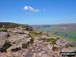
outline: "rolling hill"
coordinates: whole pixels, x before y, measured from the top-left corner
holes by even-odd
[[[62,24],[58,25],[33,25],[31,26],[38,30],[44,31],[55,34],[56,35],[61,36],[66,39],[72,41],[76,41],[76,24]]]

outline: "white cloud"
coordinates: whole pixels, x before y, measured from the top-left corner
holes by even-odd
[[[29,9],[27,5],[26,7],[25,5],[24,10],[28,10]]]
[[[33,12],[39,12],[40,10],[39,9],[35,9],[30,6],[24,6],[24,10],[29,10]]]

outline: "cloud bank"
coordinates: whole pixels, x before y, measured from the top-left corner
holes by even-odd
[[[24,10],[29,10],[33,12],[39,12],[40,10],[39,9],[35,9],[30,6],[24,6]]]

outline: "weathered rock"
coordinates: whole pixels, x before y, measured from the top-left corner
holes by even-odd
[[[11,52],[9,51],[15,52],[21,50],[21,47],[19,46],[12,46],[6,50],[8,51],[6,52]]]
[[[47,32],[42,32],[42,36],[43,35],[49,36]]]
[[[29,31],[24,31],[25,34],[29,34]]]
[[[8,34],[7,32],[0,32],[0,47],[1,49],[3,45],[4,45],[7,38]]]
[[[72,52],[76,51],[76,47],[67,47],[69,48],[64,48],[60,51],[65,52]]]
[[[76,42],[73,42],[69,44],[73,47],[76,47]]]
[[[68,42],[66,40],[60,39],[56,41],[56,44],[61,46],[65,46]]]
[[[9,41],[11,45],[7,50],[7,52],[5,54],[1,55],[0,56],[1,57],[60,57],[59,54],[60,50],[65,51],[67,52],[68,50],[71,51],[76,51],[75,46],[76,48],[76,43],[75,42],[69,43],[70,47],[69,48],[65,48],[65,47],[68,43],[68,42],[62,39],[58,39],[55,37],[51,37],[47,34],[49,33],[38,31],[33,31],[32,27],[26,26],[26,28],[21,27],[11,28],[13,29],[8,29],[8,32],[7,34],[7,32],[0,32],[0,48],[1,46],[1,49],[4,44],[7,38],[7,41]],[[53,47],[57,47],[58,50],[55,50],[54,52]],[[31,33],[35,35],[34,37],[30,36],[30,32]],[[54,44],[50,42],[52,42],[57,42]],[[9,32],[10,37],[9,35],[9,37],[8,38],[8,34]],[[47,41],[44,41],[45,40]],[[51,41],[48,41],[49,40]]]
[[[15,27],[17,28],[8,29],[9,32],[18,33],[23,33],[23,28],[21,27]]]
[[[33,31],[33,28],[29,26],[28,27],[27,25],[25,30],[29,31]]]
[[[40,37],[42,38],[47,38],[49,36],[44,35],[42,36]]]
[[[31,37],[30,39],[29,35],[22,34],[19,34],[15,35],[11,35],[8,39],[9,42],[10,40],[11,44],[19,45],[23,43],[25,43],[29,41],[30,41]]]

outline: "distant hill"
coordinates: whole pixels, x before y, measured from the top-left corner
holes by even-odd
[[[7,28],[12,28],[21,26],[25,26],[22,24],[20,24],[8,22],[0,22],[0,28],[4,27]]]
[[[8,22],[0,22],[0,32],[3,31],[8,31],[6,30],[10,28],[21,27],[19,26],[25,27],[25,24],[20,24]]]
[[[40,30],[52,33],[56,35],[58,35],[64,37],[64,38],[72,41],[76,41],[76,24],[62,24],[58,25],[48,25],[50,26],[46,25],[39,25],[41,26],[37,25],[31,26],[38,30]]]
[[[37,28],[42,28],[40,27],[44,28],[52,26],[50,25],[31,25],[32,27]]]

